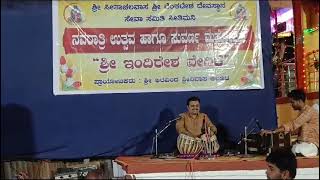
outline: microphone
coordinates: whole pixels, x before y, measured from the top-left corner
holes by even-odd
[[[260,124],[258,119],[255,119],[255,122],[258,128],[261,130],[263,129],[261,125]]]
[[[244,139],[243,135],[244,134],[240,133],[240,139],[237,144],[240,145],[241,143]]]
[[[183,117],[179,116],[178,117],[174,119],[169,121],[168,123],[171,123],[178,120],[182,118]]]

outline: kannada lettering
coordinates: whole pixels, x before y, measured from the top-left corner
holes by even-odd
[[[194,21],[196,20],[196,16],[194,15],[169,15],[169,20],[172,21],[188,21],[192,20]]]
[[[183,2],[175,3],[169,3],[171,2],[164,4],[163,8],[166,9],[170,10],[185,9],[191,9],[195,8],[200,9],[216,9],[218,13],[221,9],[226,8],[225,2],[221,3],[214,3],[200,2],[196,4],[192,3]],[[104,5],[104,10],[111,11],[124,11],[131,10],[129,11],[144,10],[149,10],[149,4],[152,10],[153,11],[157,11],[161,9],[161,5],[156,3],[150,4],[149,3],[145,4],[121,4],[123,5],[116,4],[110,4],[110,3]],[[91,7],[92,12],[96,12],[101,10],[101,6],[98,4],[92,4],[92,9]]]
[[[143,21],[143,17],[134,16],[134,17],[127,15],[129,16],[124,17],[124,21],[127,22],[139,22]]]
[[[140,34],[140,41],[141,45],[152,44],[166,44],[166,35],[163,33],[153,33],[149,34]]]
[[[151,15],[146,17],[146,21],[164,21],[165,19],[165,17],[163,16],[159,16]]]
[[[97,47],[101,50],[103,50],[105,47],[106,42],[105,35],[101,33],[101,34],[97,35],[99,36],[92,34],[93,35],[88,34],[72,35],[72,45],[75,46],[81,46],[92,45],[99,46]]]
[[[136,80],[133,78],[116,79],[109,79],[110,78],[103,80],[104,79],[100,79],[94,80],[94,84],[99,85],[97,86],[101,86],[105,84],[129,84],[136,83]]]
[[[106,10],[145,10],[149,9],[149,4],[139,5],[131,5],[127,4],[123,5],[110,5],[106,4],[104,8]]]
[[[176,77],[172,78],[171,76],[171,78],[167,77],[163,77],[161,78],[155,78],[155,82],[158,83],[167,83],[171,82],[172,83],[180,81],[178,80],[180,79]]]
[[[114,34],[110,35],[110,41],[111,45],[123,45],[123,49],[126,50],[128,50],[129,45],[134,45],[135,43],[135,34],[134,32],[130,34],[126,33],[127,34]]]
[[[116,67],[116,61],[114,60],[109,60],[106,58],[93,58],[93,61],[98,62],[100,61],[99,71],[102,73],[108,73],[110,69],[115,69]]]
[[[204,76],[194,77],[187,77],[183,76],[182,78],[182,82],[183,84],[188,83],[199,81],[207,81],[208,79],[208,78]]]
[[[178,27],[158,27],[136,28],[83,28],[80,35],[78,28],[66,28],[63,37],[63,45],[67,54],[72,53],[110,53],[133,52],[149,52],[160,51],[165,52],[176,51],[180,51],[184,49],[184,45],[189,45],[187,49],[189,51],[221,50],[225,51],[242,50],[253,50],[253,43],[254,33],[251,26],[238,29],[234,29],[230,30],[224,27],[215,27],[209,26],[207,27],[190,27],[186,28]]]
[[[178,67],[180,63],[179,60],[180,60],[179,57],[170,59],[169,58],[165,59],[161,56],[159,56],[159,59],[156,59],[146,58],[143,60],[124,60],[123,63],[125,64],[125,68],[128,69],[133,69],[138,68],[136,69],[143,68],[160,68],[165,67],[170,68],[170,67],[174,68]]]
[[[166,3],[164,6],[165,9],[191,9],[195,6],[194,5],[193,3],[188,3],[190,4],[186,3],[182,2],[183,3],[176,3],[174,4]]]
[[[186,44],[195,43],[199,43],[199,39],[200,33],[190,33],[184,32],[186,33],[175,33],[171,34],[171,44]]]
[[[226,63],[229,57],[229,54],[224,54],[226,55],[218,55],[215,57],[197,57],[194,55],[192,55],[190,59],[189,57],[187,60],[187,66],[192,68],[201,67],[210,67],[221,66],[225,65],[225,61]]]
[[[197,4],[197,8],[201,9],[206,8],[213,8],[217,9],[217,13],[218,11],[219,13],[221,8],[225,8],[225,2],[220,4],[212,3],[205,3],[201,2]]]

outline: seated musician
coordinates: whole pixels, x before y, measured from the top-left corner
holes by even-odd
[[[310,156],[315,156],[318,154],[319,142],[319,116],[317,111],[306,104],[305,103],[306,96],[303,90],[293,90],[288,94],[291,104],[292,108],[299,111],[298,117],[294,120],[282,125],[273,131],[267,130],[262,130],[261,134],[282,132],[289,133],[294,132],[300,128],[300,132],[299,132],[296,144],[294,144],[292,148],[292,152],[297,155]]]
[[[201,139],[204,141],[208,141],[213,139],[217,142],[215,134],[216,136],[217,132],[217,129],[214,124],[210,121],[209,117],[204,113],[200,113],[200,99],[197,97],[190,97],[187,101],[187,106],[188,112],[185,112],[181,114],[180,115],[181,118],[176,122],[176,129],[179,135],[180,134],[184,134],[188,136],[192,137],[196,139]],[[218,152],[219,146],[216,142],[216,147],[213,152]],[[205,135],[207,134],[208,136]]]

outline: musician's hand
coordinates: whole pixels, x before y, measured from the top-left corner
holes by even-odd
[[[284,132],[284,129],[280,128],[278,128],[274,130],[273,133],[277,133]]]
[[[264,136],[262,135],[272,134],[274,132],[270,130],[264,130],[264,129],[260,131],[260,135],[261,135]]]

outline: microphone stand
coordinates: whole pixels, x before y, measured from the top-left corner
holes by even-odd
[[[155,136],[153,137],[152,148],[152,154],[153,152],[153,146],[155,142],[155,155],[152,157],[157,158],[159,157],[158,152],[158,138],[162,132],[163,132],[170,126],[172,122],[176,121],[182,117],[179,117],[174,119],[166,123],[166,126],[163,128],[158,132],[158,130],[156,127],[155,132]]]
[[[248,150],[246,149],[248,149],[247,145],[248,139],[247,140],[248,135],[250,135],[255,129],[255,127],[251,129],[249,133],[247,133],[247,131],[248,129],[255,120],[255,118],[252,118],[250,122],[249,121],[248,125],[245,125],[244,130],[244,138],[240,140],[240,143],[243,139],[245,146],[245,152],[243,156],[241,157],[250,157],[252,156],[248,154]]]

